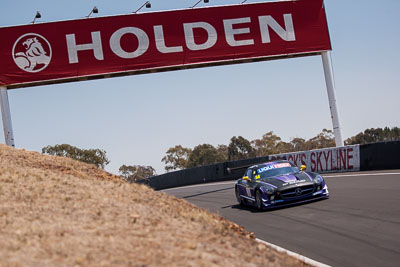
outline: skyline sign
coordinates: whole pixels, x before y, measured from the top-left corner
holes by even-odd
[[[331,46],[325,12],[322,0],[313,1],[285,1],[189,9],[124,15],[35,24],[0,28],[0,35],[4,37],[0,47],[0,85],[9,89],[38,85],[139,74],[143,73],[248,62],[289,57],[314,55],[331,50]]]
[[[360,171],[360,145],[349,145],[349,146],[325,148],[306,151],[286,153],[282,154],[270,155],[269,160],[285,159],[291,162],[297,166],[306,165],[308,171],[323,173],[336,172]]]

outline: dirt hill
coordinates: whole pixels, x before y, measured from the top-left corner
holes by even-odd
[[[275,251],[255,241],[253,235],[237,225],[183,200],[153,190],[143,185],[125,183],[122,179],[90,165],[78,162],[67,158],[46,156],[39,153],[15,149],[0,144],[0,266],[176,266],[305,266],[302,262]]]

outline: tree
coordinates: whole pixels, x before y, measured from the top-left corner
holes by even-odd
[[[252,141],[252,144],[255,149],[257,157],[269,155],[281,153],[280,152],[278,148],[278,144],[281,143],[281,148],[285,146],[285,150],[289,150],[286,148],[288,147],[287,143],[282,142],[280,137],[274,134],[272,130],[263,135],[261,139],[257,139]]]
[[[280,141],[276,146],[276,150],[277,152],[275,153],[279,154],[282,153],[286,153],[293,152],[294,150],[294,148],[292,144],[291,143],[283,142],[285,141]]]
[[[234,137],[232,137],[228,146],[228,160],[237,160],[254,157],[256,156],[256,152],[254,148],[251,145],[250,141],[249,141],[241,136],[236,137],[235,135]]]
[[[302,151],[306,151],[307,149],[306,144],[306,140],[302,138],[293,138],[290,142],[292,146],[293,150],[293,152]]]
[[[322,148],[331,147],[335,146],[335,142],[333,133],[331,130],[323,129],[321,133],[314,137],[306,141],[305,139],[301,138],[293,138],[289,143],[282,141],[280,137],[276,135],[271,131],[263,135],[261,139],[252,140],[252,144],[256,151],[256,156],[263,156],[275,154],[287,153],[299,151],[304,151],[314,149]]]
[[[83,162],[95,165],[100,168],[104,168],[110,162],[106,156],[106,151],[98,149],[81,149],[71,145],[67,144],[62,144],[60,145],[58,144],[54,146],[47,146],[42,149],[42,153],[55,156],[60,156],[67,157]]]
[[[182,169],[186,168],[188,160],[189,157],[192,152],[193,151],[189,148],[185,148],[180,145],[176,146],[168,149],[166,153],[167,155],[163,157],[161,161],[165,163],[166,164],[165,169],[167,171]]]
[[[223,157],[223,161],[227,161],[228,159],[228,146],[224,145],[219,145],[218,144],[217,149],[221,156],[222,159]]]
[[[345,144],[349,145],[356,144],[364,144],[377,142],[390,141],[400,140],[400,128],[394,126],[391,130],[389,127],[385,127],[384,129],[380,128],[375,129],[373,128],[367,129],[363,132],[361,132],[355,136],[348,138],[345,142]]]
[[[187,168],[191,168],[199,166],[202,166],[215,163],[222,162],[224,161],[224,158],[220,151],[219,151],[213,146],[209,144],[203,144],[195,147],[190,155],[188,159]]]
[[[157,175],[155,170],[153,167],[149,166],[136,165],[132,166],[123,165],[119,168],[119,172],[123,179],[131,183],[139,180],[146,179],[153,176]]]
[[[334,135],[332,130],[328,130],[324,128],[321,133],[320,133],[316,136],[307,140],[305,146],[306,150],[318,149],[323,148],[333,147],[335,146],[335,142]]]

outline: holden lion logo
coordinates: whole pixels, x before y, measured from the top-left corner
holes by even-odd
[[[34,73],[39,72],[45,69],[49,64],[51,60],[52,54],[51,46],[47,40],[42,36],[38,34],[33,33],[29,33],[21,36],[15,43],[13,47],[12,54],[14,60],[17,66],[24,71]]]

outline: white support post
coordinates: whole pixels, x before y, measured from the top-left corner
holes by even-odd
[[[0,100],[2,117],[3,123],[5,140],[7,145],[14,147],[15,147],[13,132],[11,120],[11,116],[10,111],[8,96],[7,88],[5,87],[0,87]]]
[[[330,108],[333,127],[334,134],[335,138],[335,142],[337,147],[344,146],[339,119],[338,111],[336,101],[335,84],[334,80],[333,69],[329,51],[325,51],[321,53],[323,65],[328,96]]]

